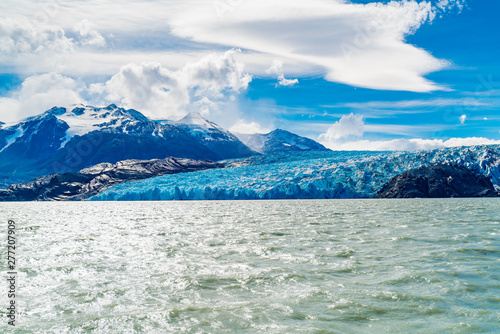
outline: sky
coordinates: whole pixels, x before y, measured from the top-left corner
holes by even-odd
[[[234,132],[247,133],[264,133],[280,128],[314,139],[335,150],[410,150],[481,144],[500,144],[500,24],[496,16],[500,9],[500,2],[479,0],[383,1],[310,0],[213,0],[121,1],[3,0],[0,4],[0,122],[11,123],[41,113],[54,106],[68,107],[78,103],[97,106],[117,105],[138,110],[150,118],[178,120],[193,110]]]

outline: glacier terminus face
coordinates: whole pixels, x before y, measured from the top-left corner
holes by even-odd
[[[429,151],[407,152],[300,152],[281,155],[259,156],[236,160],[226,161],[227,167],[222,169],[209,170],[185,174],[169,175],[117,185],[94,197],[90,200],[245,200],[268,199],[318,199],[349,198],[371,198],[387,182],[394,176],[410,169],[437,164],[450,164],[463,166],[475,172],[490,177],[497,191],[500,190],[500,146],[475,146],[473,147],[451,148]]]

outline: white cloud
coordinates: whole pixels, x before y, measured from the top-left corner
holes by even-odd
[[[31,116],[37,115],[50,108],[56,105],[61,106],[68,106],[72,104],[85,102],[77,91],[77,84],[75,80],[56,73],[48,73],[27,78],[23,83],[20,90],[14,93],[13,96],[6,98],[0,98],[0,111],[1,109],[0,119],[5,122],[13,122]]]
[[[245,65],[235,60],[234,55],[242,51],[234,49],[227,52],[222,55],[218,55],[214,53],[207,56],[195,63],[189,63],[182,70],[189,80],[193,82],[189,85],[196,88],[196,95],[208,94],[222,97],[223,90],[228,89],[233,92],[237,93],[243,90],[247,89],[249,83],[251,82],[252,78],[249,74],[244,73]]]
[[[175,70],[190,62],[194,62],[214,51],[201,49],[197,50],[166,50],[162,51],[154,50],[130,50],[126,51],[108,48],[112,42],[108,42],[106,48],[101,48],[99,53],[87,48],[81,48],[76,52],[63,53],[43,58],[34,54],[27,54],[20,57],[2,57],[0,52],[0,71],[7,73],[15,72],[27,76],[40,73],[56,72],[67,76],[76,77],[105,76],[111,76],[115,74],[126,64],[134,63],[139,64],[143,62],[155,62],[168,69]],[[245,64],[245,71],[256,76],[267,76],[266,71],[273,60],[274,56],[250,51],[234,54],[234,58],[237,62]],[[321,74],[321,70],[310,64],[287,60],[287,66],[294,73],[310,76],[316,76]]]
[[[254,134],[258,133],[265,134],[271,132],[271,129],[264,127],[258,123],[254,121],[250,122],[240,119],[233,126],[229,128],[229,131],[233,133],[246,134]]]
[[[81,45],[102,46],[106,46],[106,42],[104,38],[97,30],[93,29],[93,26],[90,21],[84,20],[75,28],[78,30],[81,37],[80,42]]]
[[[140,64],[130,64],[122,67],[119,73],[115,75],[104,84],[97,84],[91,85],[89,91],[99,95],[93,98],[98,100],[103,99],[101,105],[112,102],[124,107],[137,109],[151,117],[160,118],[164,115],[170,117],[176,118],[185,114],[179,110],[189,104],[190,100],[189,96],[188,85],[181,73],[173,72],[163,67],[157,63],[144,63]]]
[[[0,121],[6,123],[10,123],[19,120],[18,113],[21,108],[21,104],[17,99],[0,97]]]
[[[334,150],[379,151],[389,151],[402,150],[406,151],[421,150],[428,150],[446,147],[453,147],[492,144],[500,144],[500,140],[493,140],[481,137],[453,138],[447,140],[435,139],[424,139],[420,138],[406,139],[382,140],[369,140],[361,139],[365,132],[378,133],[382,133],[385,135],[395,135],[409,137],[416,137],[419,133],[432,131],[436,128],[434,124],[422,125],[404,125],[382,124],[364,124],[364,116],[352,114],[342,116],[339,121],[334,123],[327,131],[319,136],[319,141],[325,146]],[[467,118],[465,114],[460,117],[461,124],[464,124]],[[452,127],[452,125],[440,125],[441,130],[447,127]]]
[[[340,120],[336,122],[328,129],[326,133],[320,135],[320,138],[332,142],[334,142],[340,139],[351,137],[360,137],[364,135],[365,129],[364,119],[362,115],[356,115],[352,113],[351,114],[342,116]]]
[[[122,66],[132,63],[157,62],[169,69],[174,70],[185,65],[188,61],[195,61],[209,53],[229,48],[181,40],[170,33],[169,21],[183,2],[174,0],[166,2],[154,1],[147,2],[132,0],[124,0],[119,3],[105,0],[91,0],[83,2],[67,2],[63,4],[58,0],[39,1],[33,0],[2,0],[0,5],[0,71],[7,73],[19,73],[25,76],[43,73],[54,72],[73,77],[78,76],[92,77],[116,74]],[[245,49],[245,52],[234,57],[238,62],[245,63],[247,72],[257,75],[263,75],[275,56]],[[316,65],[282,57],[287,62],[287,67],[297,73],[317,75],[322,72]],[[29,43],[15,43],[11,41],[11,31],[17,29],[26,30],[23,35],[41,35],[39,39],[29,37]],[[44,30],[56,31],[60,38],[51,37],[44,42],[43,35],[51,35]],[[38,52],[34,52],[36,45],[43,46]],[[26,49],[25,44],[31,45]],[[102,47],[105,42],[106,49]]]
[[[394,125],[380,124],[376,125],[370,124],[364,124],[364,116],[352,114],[342,116],[339,121],[334,123],[327,131],[319,136],[320,142],[325,146],[334,150],[385,151],[402,150],[408,151],[417,150],[428,150],[446,147],[465,146],[489,144],[496,144],[500,142],[484,138],[473,137],[465,138],[452,138],[445,141],[438,139],[422,139],[418,138],[410,139],[399,139],[374,141],[361,139],[365,132],[375,132],[387,134],[408,136],[413,133],[417,133],[423,131],[427,132],[432,129],[436,129],[434,125]],[[466,117],[464,114],[460,119],[464,123]]]
[[[74,51],[74,44],[72,40],[66,36],[63,29],[54,25],[38,25],[34,24],[26,18],[22,17],[17,19],[9,18],[0,19],[0,59],[2,59],[25,53],[33,53],[38,54],[45,53],[70,52]]]
[[[279,77],[278,75],[278,85],[283,86],[291,86],[295,85],[299,83],[299,80],[295,78],[296,79],[286,79],[282,73]]]
[[[466,5],[466,0],[439,0],[436,5],[437,8],[442,11],[447,11],[457,7],[458,11],[462,11],[463,9]]]
[[[425,139],[398,139],[387,141],[372,141],[366,140],[338,143],[340,142],[323,142],[321,143],[332,150],[349,151],[405,151],[426,150],[430,150],[449,147],[455,147],[481,145],[489,145],[500,144],[500,140],[493,140],[485,138],[475,137],[471,137],[467,138],[452,138],[447,140],[433,139],[435,140]]]
[[[471,106],[475,107],[489,105],[485,102],[475,98],[458,98],[452,99],[436,98],[438,99],[419,100],[421,99],[397,101],[376,101],[349,103],[344,103],[328,107],[342,107],[361,109],[365,109],[369,108],[374,109],[398,109],[430,107],[464,106]]]
[[[198,100],[193,103],[192,108],[196,110],[196,111],[207,118],[211,111],[215,110],[219,110],[219,106],[217,102],[214,102],[207,97],[202,97],[202,98]]]
[[[22,16],[4,17],[0,12],[0,71],[13,72],[29,75],[52,72],[67,74],[90,60],[84,57],[80,57],[82,50],[91,50],[96,47],[105,46],[106,41],[92,26],[88,20],[84,20],[79,24],[69,29],[63,29],[57,20],[44,20],[40,23],[35,19]],[[95,69],[100,65],[94,63],[86,68],[86,75],[94,75]]]
[[[90,91],[99,95],[108,102],[113,102],[123,106],[140,110],[148,116],[154,118],[178,118],[193,110],[200,111],[206,115],[211,111],[218,109],[218,104],[234,99],[235,95],[247,88],[252,77],[244,72],[244,64],[238,62],[234,59],[234,55],[239,50],[231,50],[221,55],[211,54],[194,63],[189,63],[179,70],[172,71],[156,63],[129,64],[121,68],[120,72],[104,84],[95,84],[90,87]]]
[[[298,0],[257,0],[239,2],[221,18],[213,6],[213,1],[197,1],[196,7],[191,1],[186,1],[184,5],[178,5],[175,14],[170,19],[173,34],[200,42],[236,46],[318,65],[326,70],[326,79],[355,86],[378,89],[424,92],[445,89],[427,80],[422,76],[428,73],[442,69],[447,66],[446,62],[437,59],[425,51],[404,42],[406,36],[413,33],[424,23],[434,19],[435,11],[430,2],[407,1],[383,3],[354,4],[341,0],[313,0],[306,2]]]
[[[277,76],[278,82],[277,86],[292,86],[299,83],[299,79],[289,79],[285,78],[283,71],[283,62],[279,60],[274,60],[272,66],[268,69],[266,71],[267,74],[269,74]]]
[[[271,67],[266,70],[266,73],[269,74],[275,75],[279,75],[283,73],[283,62],[275,59],[272,64]]]

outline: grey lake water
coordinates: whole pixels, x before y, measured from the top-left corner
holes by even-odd
[[[17,226],[17,267],[18,275],[16,302],[19,309],[15,329],[1,317],[0,332],[33,333],[445,333],[500,332],[500,199],[448,199],[444,200],[354,200],[183,202],[0,203],[3,235],[7,235],[7,219],[15,219]],[[0,298],[2,314],[8,305],[6,280],[2,279]],[[6,248],[2,246],[2,271],[7,277]]]

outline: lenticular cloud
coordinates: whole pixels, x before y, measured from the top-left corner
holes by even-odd
[[[227,2],[221,1],[198,1],[196,7],[188,1],[175,14],[170,21],[173,34],[200,42],[234,46],[257,51],[316,65],[322,67],[328,80],[366,88],[423,92],[446,89],[424,78],[425,74],[442,69],[447,66],[447,62],[437,59],[427,52],[405,42],[405,36],[414,33],[423,23],[434,20],[436,8],[429,2],[406,1],[386,3],[354,4],[341,0],[314,0],[305,2],[297,0],[264,0]]]

